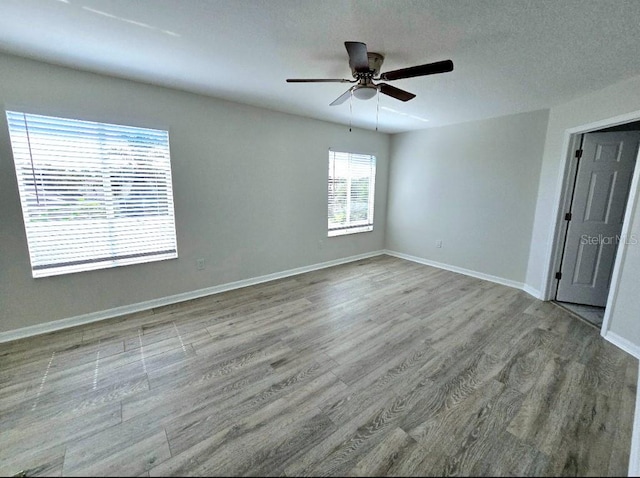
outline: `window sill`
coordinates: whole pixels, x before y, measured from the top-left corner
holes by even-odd
[[[373,226],[363,226],[361,227],[357,227],[345,229],[336,230],[332,230],[328,231],[328,237],[332,237],[360,233],[365,232],[369,232],[373,231]]]

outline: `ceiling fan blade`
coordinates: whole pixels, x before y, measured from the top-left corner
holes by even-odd
[[[384,83],[381,83],[377,85],[381,93],[385,94],[392,97],[405,102],[414,98],[416,95],[406,91]]]
[[[286,82],[291,83],[313,83],[328,82],[351,83],[356,81],[358,80],[336,79],[286,79]]]
[[[381,74],[380,77],[381,80],[389,81],[420,76],[449,72],[453,70],[453,63],[450,59],[449,60],[441,61],[417,66],[395,70]]]
[[[345,102],[351,95],[352,91],[355,87],[351,87],[344,93],[331,103],[330,102],[330,106],[340,105],[341,104]]]
[[[369,62],[368,58],[367,47],[365,43],[359,42],[345,42],[345,46],[347,50],[349,57],[349,65],[357,72],[369,72]]]

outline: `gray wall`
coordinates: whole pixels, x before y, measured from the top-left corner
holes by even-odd
[[[640,242],[640,191],[636,189],[636,198],[632,206],[631,219],[628,235],[630,242],[623,252],[620,275],[615,294],[615,301],[610,311],[609,326],[605,334],[609,331],[630,342],[636,349],[636,358],[640,349]]]
[[[413,132],[392,135],[387,226],[387,249],[521,283],[525,280],[540,167],[548,115],[545,110]],[[436,239],[443,241],[443,248],[435,248]]]
[[[246,106],[169,89],[68,69],[0,54],[0,102],[4,108],[83,119],[169,129],[170,135],[179,259],[40,279],[32,279],[9,139],[3,114],[0,124],[0,332],[117,307],[382,249],[385,230],[389,135],[355,129],[350,134],[347,127]],[[327,238],[327,161],[329,148],[376,154],[377,164],[374,232]],[[196,271],[196,258],[206,258],[206,270]]]

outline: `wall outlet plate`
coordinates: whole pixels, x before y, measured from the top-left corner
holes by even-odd
[[[436,247],[438,248],[442,248],[442,240],[436,240]]]
[[[202,270],[205,269],[205,259],[203,258],[197,259],[196,266],[198,270]]]

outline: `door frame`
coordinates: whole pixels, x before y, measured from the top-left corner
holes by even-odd
[[[555,221],[548,243],[546,270],[544,275],[546,279],[542,293],[542,299],[547,301],[555,298],[557,283],[555,276],[561,263],[564,244],[567,230],[564,217],[571,199],[574,184],[577,161],[575,161],[575,150],[579,148],[580,142],[583,134],[640,120],[640,110],[630,113],[578,126],[565,130],[562,149],[565,153],[561,162],[556,190],[556,199],[554,203],[554,213]],[[608,330],[616,299],[622,264],[626,255],[627,245],[623,240],[618,246],[615,258],[603,322],[600,333],[605,336]],[[626,206],[622,229],[621,237],[627,236],[636,196],[640,194],[639,188],[640,182],[640,168],[635,166]],[[640,163],[640,150],[636,159],[636,166]]]

